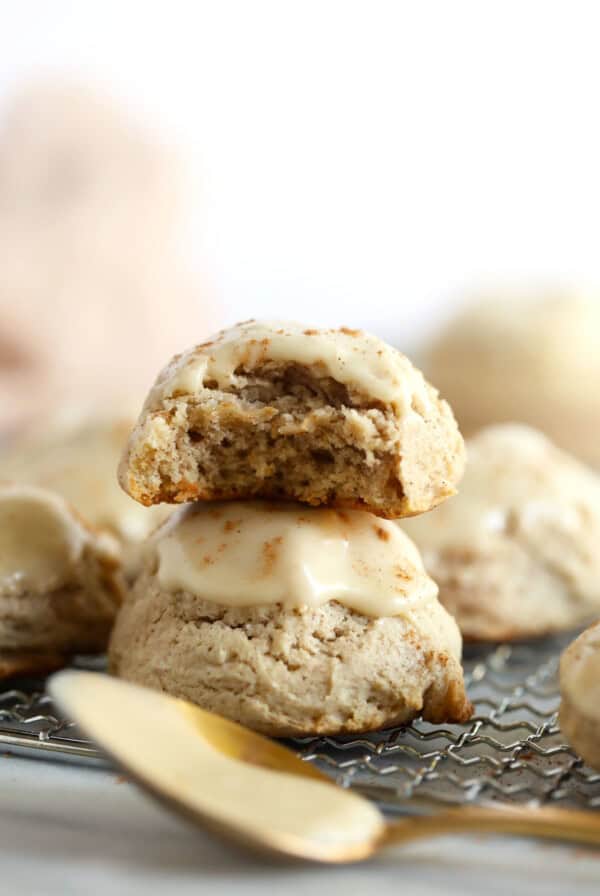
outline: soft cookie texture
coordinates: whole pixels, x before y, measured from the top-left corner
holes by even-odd
[[[470,640],[500,640],[531,637],[572,628],[600,614],[600,479],[576,460],[556,449],[541,433],[524,426],[505,425],[486,428],[467,443],[468,463],[460,494],[430,514],[402,524],[422,552],[426,569],[440,587],[440,600],[456,618],[464,637]]]
[[[118,416],[93,418],[80,415],[70,422],[54,425],[45,422],[9,444],[0,456],[0,478],[44,487],[62,495],[92,526],[116,536],[122,548],[124,566],[129,575],[134,575],[139,563],[142,542],[149,534],[170,512],[170,508],[146,508],[129,498],[118,485],[116,469],[132,425],[131,417],[124,413]]]
[[[20,673],[45,671],[63,664],[73,653],[94,653],[105,649],[113,621],[124,594],[123,581],[119,569],[119,549],[109,536],[97,534],[82,521],[62,498],[46,490],[4,482],[0,486],[0,678]]]
[[[464,446],[450,408],[403,355],[373,336],[353,329],[315,330],[295,324],[248,321],[233,328],[173,359],[160,375],[148,397],[119,469],[123,489],[142,504],[256,497],[283,498],[318,505],[364,508],[388,519],[428,511],[453,493],[463,470]]]
[[[439,335],[423,358],[423,369],[450,402],[463,433],[469,436],[485,425],[515,421],[537,427],[564,449],[595,466],[600,466],[600,440],[597,435],[600,418],[600,315],[600,297],[569,293],[519,295],[510,293],[471,305],[456,316]]]
[[[269,537],[261,550],[253,540],[259,520],[241,517],[246,504],[236,503],[213,509],[180,510],[151,538],[145,556],[145,567],[118,616],[109,647],[110,670],[118,676],[186,699],[274,737],[359,732],[406,723],[419,714],[431,722],[467,720],[472,710],[465,693],[460,659],[461,637],[455,622],[437,601],[435,585],[427,578],[415,547],[393,524],[357,511],[282,509],[266,504],[263,512],[270,528],[280,519],[280,536]],[[356,608],[378,606],[377,573],[387,601],[397,594],[396,615],[368,615]],[[262,584],[265,596],[262,603],[255,596]],[[211,569],[220,565],[225,574],[212,575]],[[381,545],[380,553],[372,560],[375,542]],[[338,580],[337,600],[330,588]],[[318,542],[321,527],[330,531]],[[346,566],[337,564],[347,550]],[[215,589],[221,589],[219,603],[214,598]],[[177,587],[177,583],[190,582],[190,588]],[[211,524],[216,537],[208,536]]]
[[[471,711],[464,689],[460,659],[460,639],[452,619],[438,603],[412,613],[410,617],[368,618],[333,601],[320,607],[285,610],[278,606],[232,608],[210,602],[185,592],[163,592],[151,576],[143,576],[120,613],[110,646],[111,670],[122,678],[173,694],[274,737],[359,732],[406,723],[421,713],[430,722],[466,721]]]
[[[561,701],[559,720],[561,729],[573,747],[589,765],[600,771],[600,623],[597,623],[581,634],[563,653],[560,664],[560,677]]]

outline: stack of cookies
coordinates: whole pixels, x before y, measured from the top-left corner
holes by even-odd
[[[315,330],[296,325],[249,321],[224,332],[174,359],[157,378],[131,436],[120,469],[120,483],[129,495],[146,506],[160,503],[183,504],[147,541],[141,571],[117,618],[110,645],[110,667],[115,674],[189,700],[267,734],[279,736],[357,732],[401,724],[420,714],[430,722],[463,721],[470,716],[461,667],[461,637],[455,622],[437,600],[437,587],[426,573],[417,548],[392,520],[428,511],[453,493],[464,466],[464,446],[451,410],[404,356],[373,336],[354,330]]]

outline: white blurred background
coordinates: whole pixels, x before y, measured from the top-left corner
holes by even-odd
[[[331,2],[282,2],[215,0],[211,2],[5,1],[0,30],[0,103],[29,81],[67,74],[103,88],[187,155],[195,176],[188,246],[218,324],[254,316],[293,317],[316,323],[364,325],[409,348],[468,294],[490,283],[523,281],[592,285],[600,280],[597,221],[600,198],[598,4],[591,2],[464,2]]]

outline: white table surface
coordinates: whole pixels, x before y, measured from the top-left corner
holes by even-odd
[[[0,893],[52,896],[127,894],[178,896],[182,894],[285,894],[388,894],[484,894],[598,894],[600,886],[600,852],[500,838],[443,838],[392,850],[367,864],[337,868],[267,863],[214,840],[156,805],[115,772],[0,754]]]

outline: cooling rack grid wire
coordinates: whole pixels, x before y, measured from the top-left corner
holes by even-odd
[[[467,689],[476,711],[466,724],[436,726],[417,720],[408,726],[368,735],[339,738],[320,737],[293,741],[289,743],[305,760],[313,761],[341,784],[371,796],[383,809],[410,809],[422,805],[461,804],[497,801],[539,805],[546,803],[576,808],[600,809],[600,774],[593,771],[569,748],[556,723],[559,700],[557,677],[559,654],[573,635],[530,644],[503,645],[492,648],[467,649],[465,659]],[[0,694],[0,750],[100,764],[108,761],[69,721],[61,717],[45,693],[43,679],[18,681]]]

